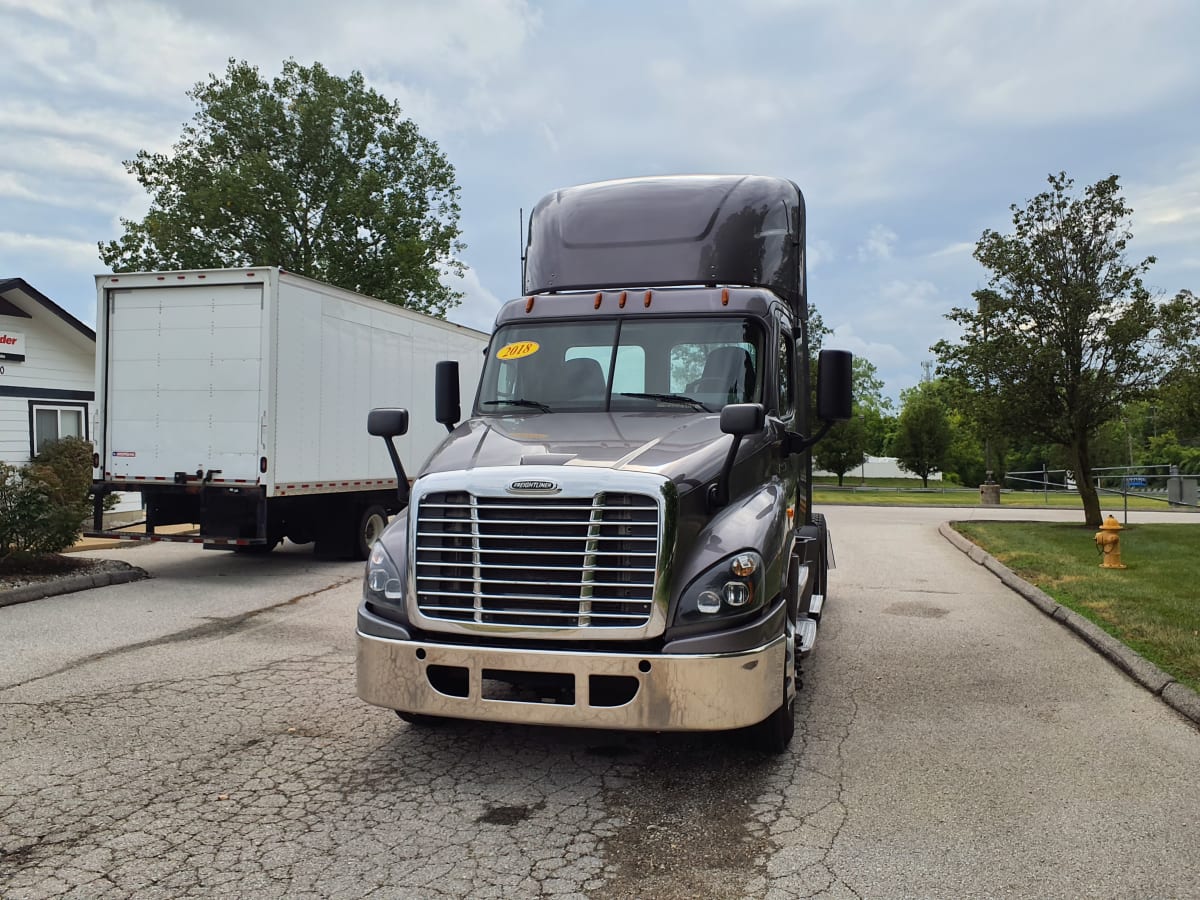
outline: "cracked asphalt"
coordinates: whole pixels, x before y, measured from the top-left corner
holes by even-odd
[[[945,542],[935,531],[948,510],[828,508],[838,564],[816,651],[806,663],[793,751],[777,759],[754,754],[734,735],[656,735],[457,723],[414,728],[354,697],[353,628],[361,565],[316,561],[305,548],[286,547],[266,558],[238,557],[167,543],[97,554],[137,562],[153,579],[0,609],[0,897],[595,897],[1185,897],[1200,893],[1200,732]]]

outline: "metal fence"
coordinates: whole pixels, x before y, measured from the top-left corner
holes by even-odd
[[[1200,475],[1180,473],[1178,467],[1173,465],[1106,467],[1094,469],[1093,476],[1097,493],[1104,495],[1120,495],[1123,499],[1126,522],[1128,515],[1128,498],[1132,496],[1162,503],[1172,508],[1199,509]],[[1015,490],[1042,491],[1047,502],[1050,492],[1077,493],[1077,486],[1070,471],[1044,467],[1040,470],[1010,472],[1005,475],[1005,482]]]

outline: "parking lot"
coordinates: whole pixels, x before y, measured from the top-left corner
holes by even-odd
[[[251,558],[162,544],[105,552],[150,570],[149,580],[0,609],[0,886],[1,897],[736,897],[1190,896],[1200,882],[1200,732],[937,535],[944,509],[827,508],[838,562],[816,651],[807,663],[795,744],[781,759],[755,755],[734,735],[633,734],[460,723],[414,728],[354,697],[354,619],[362,565],[315,560],[307,548],[287,546],[266,558]],[[988,516],[1030,517],[1030,511],[988,510]]]

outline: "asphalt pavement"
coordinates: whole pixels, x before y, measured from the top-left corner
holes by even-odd
[[[354,698],[353,627],[362,565],[315,560],[307,549],[288,545],[261,559],[166,543],[97,552],[145,567],[152,579],[0,608],[0,897],[750,897],[1186,897],[1200,895],[1200,730],[941,537],[937,526],[948,518],[1043,518],[1029,511],[827,507],[838,562],[816,650],[807,662],[793,751],[779,758],[755,755],[734,735],[659,735],[458,723],[418,729]]]

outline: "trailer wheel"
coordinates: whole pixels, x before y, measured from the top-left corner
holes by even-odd
[[[791,743],[795,730],[795,704],[798,682],[796,647],[796,621],[789,614],[785,628],[785,659],[781,706],[761,722],[749,728],[747,733],[751,746],[756,750],[775,755],[784,753]]]
[[[370,505],[363,510],[359,519],[355,534],[354,553],[354,559],[365,560],[368,556],[375,541],[379,539],[387,525],[387,512],[381,505]]]

